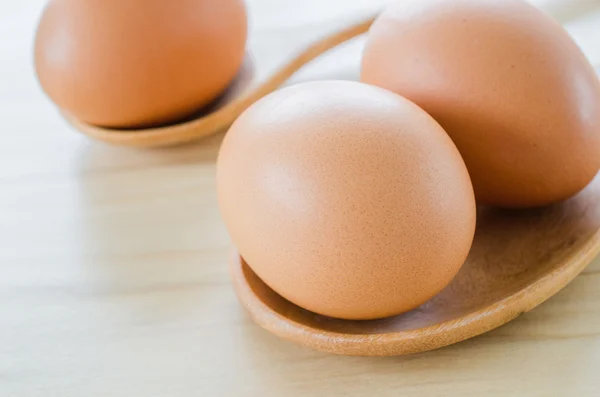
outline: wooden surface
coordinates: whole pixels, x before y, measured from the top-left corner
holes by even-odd
[[[373,321],[352,321],[329,318],[309,312],[284,299],[266,285],[236,252],[231,255],[230,266],[234,287],[240,300],[257,323],[278,336],[318,350],[339,354],[369,356],[390,356],[417,353],[450,345],[487,332],[514,319],[535,308],[566,286],[590,263],[600,251],[600,175],[577,196],[565,202],[547,208],[523,211],[509,211],[482,207],[478,210],[476,235],[469,256],[458,274],[448,287],[422,306],[404,314]]]
[[[0,307],[0,397],[73,396],[358,396],[499,396],[509,394],[523,396],[598,396],[600,392],[600,260],[596,261],[554,298],[513,322],[483,336],[436,351],[405,357],[383,358],[340,357],[303,348],[277,338],[254,325],[235,297],[226,268],[230,244],[217,212],[214,188],[214,161],[221,136],[212,137],[198,144],[165,150],[139,150],[113,147],[92,141],[70,128],[38,89],[31,62],[33,30],[43,1],[0,1]],[[254,56],[276,60],[347,17],[367,15],[378,0],[303,0],[250,0]],[[561,20],[570,20],[567,26],[592,60],[600,62],[600,6],[596,0],[537,0],[545,3]],[[301,72],[294,80],[357,77],[360,41],[332,53]]]

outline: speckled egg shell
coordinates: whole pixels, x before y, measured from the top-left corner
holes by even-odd
[[[471,246],[475,224],[475,200],[467,170],[455,146],[441,127],[425,112],[409,101],[387,90],[355,82],[330,81],[307,83],[284,88],[255,103],[234,123],[223,142],[217,165],[218,198],[222,214],[234,244],[257,275],[276,292],[297,305],[319,314],[346,319],[373,319],[399,314],[422,304],[443,289],[453,278],[463,263]]]
[[[86,123],[108,127],[145,127],[176,121],[193,113],[217,97],[231,82],[240,68],[244,57],[247,29],[246,12],[243,0],[179,0],[175,1],[155,0],[50,0],[40,20],[35,43],[35,59],[37,74],[42,87],[53,101],[64,111]]]
[[[550,204],[573,196],[590,182],[600,168],[600,84],[594,71],[580,50],[562,27],[543,12],[522,0],[403,0],[394,3],[383,12],[371,28],[362,63],[362,81],[389,89],[413,101],[434,117],[450,135],[464,158],[479,202],[506,207],[530,207]]]

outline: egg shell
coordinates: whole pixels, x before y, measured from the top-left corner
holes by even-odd
[[[370,30],[362,62],[361,80],[391,90],[412,100],[435,118],[450,135],[464,158],[479,202],[504,207],[531,207],[549,204],[565,199],[577,193],[591,181],[600,167],[600,84],[594,71],[578,47],[561,26],[542,11],[521,0],[402,0],[390,5],[379,17]]]
[[[464,262],[472,242],[475,224],[475,204],[473,191],[465,165],[453,143],[435,120],[411,102],[389,91],[357,82],[317,81],[288,87],[267,96],[253,105],[233,124],[222,145],[217,164],[217,180],[219,204],[227,228],[235,245],[255,273],[278,294],[303,308],[323,315],[346,319],[374,319],[402,313],[420,305],[436,294],[451,281]]]
[[[35,61],[37,74],[42,87],[54,102],[66,112],[87,123],[108,127],[138,127],[158,125],[178,120],[193,113],[217,97],[231,82],[240,68],[244,57],[247,32],[246,10],[242,0],[179,0],[175,1],[153,0],[52,0],[48,4],[40,20],[35,40]]]

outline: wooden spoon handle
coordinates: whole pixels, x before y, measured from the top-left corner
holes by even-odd
[[[375,15],[365,20],[335,33],[311,45],[255,89],[208,115],[191,121],[167,127],[153,128],[125,132],[87,125],[66,116],[73,125],[86,134],[97,139],[120,145],[139,147],[155,147],[170,146],[193,141],[220,131],[231,125],[240,114],[256,101],[273,91],[282,84],[303,66],[325,52],[347,41],[368,31],[374,20]]]

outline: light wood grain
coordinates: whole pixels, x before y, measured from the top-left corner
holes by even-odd
[[[517,320],[483,336],[432,352],[397,358],[340,357],[303,348],[275,337],[254,324],[236,299],[228,276],[227,261],[230,245],[216,208],[214,162],[221,135],[213,136],[197,144],[168,149],[142,150],[115,147],[92,141],[70,127],[40,91],[34,77],[31,57],[33,32],[43,4],[42,0],[0,1],[0,268],[0,397],[89,397],[290,396],[566,396],[599,396],[600,384],[597,374],[600,363],[600,261],[596,261],[555,297]],[[274,70],[285,59],[336,24],[367,15],[382,3],[374,0],[250,0],[253,54],[272,63]],[[552,5],[578,42],[596,64],[600,59],[600,6],[588,0],[580,8],[586,15],[570,11],[576,0],[562,6]],[[316,79],[357,77],[360,39],[316,60],[292,78],[292,82]]]

